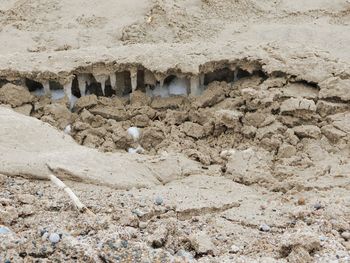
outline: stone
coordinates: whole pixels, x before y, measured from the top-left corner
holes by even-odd
[[[226,176],[227,177],[232,179],[236,182],[241,183],[248,185],[259,182],[259,183],[266,182],[270,183],[275,181],[271,173],[272,156],[269,152],[265,150],[260,148],[256,149],[252,148],[249,148],[245,150],[238,150],[234,152],[228,157]]]
[[[148,225],[147,222],[141,222],[143,221],[139,222],[139,228],[142,229],[146,229]]]
[[[22,194],[18,195],[18,197],[19,202],[21,202],[23,204],[33,204],[35,201],[35,197],[33,195],[27,194]]]
[[[300,98],[291,98],[282,102],[280,109],[281,113],[288,113],[296,111],[301,111],[299,110],[315,112],[316,110],[316,106],[314,101],[312,100]]]
[[[271,230],[270,226],[267,225],[267,224],[263,224],[259,226],[259,230],[263,232],[269,232]]]
[[[317,110],[315,111],[322,117],[326,117],[326,116],[347,111],[350,108],[348,104],[346,103],[338,103],[330,102],[322,100],[319,100],[316,105]]]
[[[30,104],[24,104],[24,105],[14,108],[14,112],[15,111],[21,114],[28,116],[30,116],[31,112],[32,112],[33,106]]]
[[[93,94],[94,95],[89,95],[80,97],[76,102],[74,108],[79,112],[84,109],[88,109],[96,105],[97,105],[97,96]]]
[[[59,235],[56,233],[51,233],[49,236],[49,241],[54,244],[58,243],[60,240],[60,235]]]
[[[50,117],[52,118],[54,122],[53,123],[49,122],[50,124],[63,130],[67,125],[71,123],[73,117],[71,112],[67,108],[66,106],[61,104],[55,103],[47,105],[44,106],[44,117]]]
[[[150,97],[145,94],[147,93],[140,91],[142,90],[136,90],[130,94],[130,104],[135,107],[139,107],[148,105],[151,103],[151,99]]]
[[[281,158],[289,158],[295,155],[297,151],[295,146],[288,144],[283,143],[279,148],[278,153],[278,157]]]
[[[344,232],[343,231],[341,235],[346,241],[350,240],[350,232],[346,231],[345,231]]]
[[[257,128],[256,128],[253,126],[246,126],[246,125],[242,127],[241,131],[244,136],[248,138],[254,138],[256,134]]]
[[[93,114],[102,116],[103,118],[112,119],[113,119],[117,121],[124,121],[130,118],[130,116],[128,112],[123,108],[116,108],[112,106],[108,106],[98,105],[93,107],[89,110],[92,114]]]
[[[5,225],[9,225],[17,219],[19,215],[18,214],[17,209],[11,206],[8,206],[4,209],[6,210],[2,210],[0,207],[0,223],[4,223]]]
[[[203,126],[199,124],[191,122],[185,122],[181,125],[180,126],[180,130],[186,134],[188,136],[197,139],[203,138],[205,135],[205,131]]]
[[[320,83],[319,84],[320,89],[319,96],[321,98],[331,98],[329,99],[337,98],[341,99],[343,101],[349,101],[350,99],[349,86],[350,88],[350,80],[348,79],[342,79],[339,77],[332,77]]]
[[[4,226],[1,226],[0,224],[0,235],[7,234],[11,232],[10,229]]]
[[[219,125],[223,125],[227,127],[228,128],[236,129],[236,130],[241,127],[240,119],[243,115],[242,113],[236,110],[229,110],[223,109],[215,112],[215,116],[216,118],[215,123],[218,123]]]
[[[203,93],[203,94],[197,97],[193,103],[193,106],[197,108],[201,108],[208,107],[212,106],[224,100],[226,91],[228,90],[228,84],[224,82],[219,82],[215,81],[215,82],[210,83],[207,88]]]
[[[147,127],[142,130],[142,134],[140,139],[140,143],[143,148],[147,150],[149,150],[154,148],[162,142],[165,138],[165,136],[162,130],[156,127]]]
[[[231,253],[235,254],[239,252],[240,250],[240,248],[238,246],[234,245],[233,244],[230,248],[229,253]]]
[[[179,125],[184,122],[188,120],[189,117],[187,112],[185,111],[178,111],[170,110],[168,109],[166,113],[165,119],[164,121],[169,124],[172,125]]]
[[[274,135],[277,134],[282,134],[288,129],[283,124],[277,121],[276,121],[271,124],[267,126],[260,128],[256,131],[256,138],[260,140],[264,138],[269,138]]]
[[[319,139],[321,134],[321,131],[319,127],[312,125],[301,125],[293,128],[293,130],[298,137],[301,138],[308,138]]]
[[[0,90],[0,103],[7,104],[11,105],[13,107],[17,107],[22,105],[28,103],[32,102],[34,100],[34,96],[32,96],[30,92],[26,88],[22,86],[18,86],[10,83],[6,83]]]
[[[332,125],[325,125],[327,126],[323,126],[321,129],[322,134],[326,136],[328,140],[334,143],[338,141],[342,138],[346,136],[346,133],[336,128]]]
[[[158,195],[155,199],[154,203],[157,205],[162,205],[163,203],[163,198],[159,196]]]
[[[180,262],[191,262],[193,259],[194,261],[194,259],[193,255],[189,252],[186,251],[182,249],[180,249],[177,253],[176,255],[179,257],[181,257],[183,261]]]
[[[189,238],[192,248],[193,247],[197,254],[215,254],[216,251],[215,246],[212,242],[210,238],[206,233],[202,231],[191,235]]]
[[[328,116],[327,119],[327,120],[331,122],[334,127],[346,133],[350,133],[350,112],[343,112],[345,113],[340,113]]]
[[[297,263],[298,262],[313,262],[311,261],[307,261],[310,257],[309,253],[318,251],[321,247],[321,242],[318,235],[316,233],[304,226],[294,228],[289,230],[284,233],[281,238],[281,254],[287,254],[289,261]],[[303,261],[297,261],[301,259]]]
[[[148,238],[148,242],[155,248],[159,248],[163,247],[166,242],[168,234],[168,231],[164,225],[161,225],[155,230],[153,234],[151,234]]]

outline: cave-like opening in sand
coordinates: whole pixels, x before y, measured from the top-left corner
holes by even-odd
[[[25,84],[30,92],[34,92],[39,90],[43,90],[44,87],[43,87],[42,83],[26,78],[25,80]]]

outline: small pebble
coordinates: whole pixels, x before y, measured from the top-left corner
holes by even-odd
[[[349,240],[350,240],[350,232],[343,232],[341,235],[346,241]]]
[[[163,203],[163,198],[159,196],[157,196],[155,200],[155,204],[158,205],[162,205]]]
[[[0,227],[0,234],[6,234],[10,233],[10,230],[6,227]]]
[[[60,236],[56,233],[51,233],[49,237],[50,242],[56,244],[54,243],[58,243],[60,240]]]
[[[298,205],[305,205],[305,198],[304,197],[300,197],[298,200]]]
[[[314,209],[318,210],[322,208],[322,205],[320,203],[316,203],[315,205],[314,203]]]
[[[320,239],[321,242],[323,242],[327,240],[327,238],[323,236],[321,236]]]
[[[139,222],[139,227],[140,229],[144,229],[147,228],[147,223],[145,222]]]
[[[194,259],[192,254],[182,249],[178,251],[176,255],[180,257],[182,257],[190,261]]]
[[[232,245],[229,252],[230,253],[236,254],[237,253],[241,250],[240,249],[238,246],[234,245]]]
[[[270,231],[270,227],[266,224],[262,224],[261,226],[260,224],[259,230],[265,232],[269,232]]]

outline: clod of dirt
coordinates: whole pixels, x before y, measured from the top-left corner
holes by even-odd
[[[194,234],[189,237],[190,243],[192,247],[198,255],[211,254],[215,254],[216,252],[216,248],[211,239],[205,232],[200,232]]]
[[[7,104],[11,105],[13,107],[17,107],[27,103],[33,102],[34,98],[34,97],[28,90],[28,89],[22,86],[18,86],[10,83],[6,83],[1,89],[0,87],[0,103]]]

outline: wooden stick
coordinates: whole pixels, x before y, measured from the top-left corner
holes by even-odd
[[[69,187],[68,187],[58,178],[54,175],[53,174],[49,174],[48,177],[51,181],[54,184],[59,188],[65,191],[68,195],[72,201],[74,205],[78,208],[79,211],[83,213],[85,212],[89,214],[90,215],[95,216],[95,214],[84,205]]]

